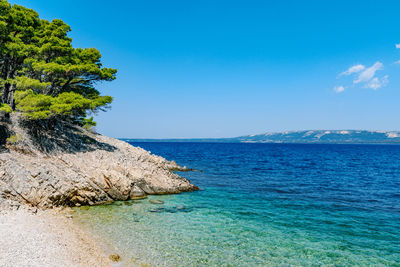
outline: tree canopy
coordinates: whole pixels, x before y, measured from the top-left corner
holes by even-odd
[[[37,12],[22,6],[9,4],[6,0],[0,0],[0,110],[4,112],[21,112],[26,119],[35,120],[39,119],[58,118],[72,121],[77,123],[94,121],[86,118],[89,113],[105,109],[113,101],[111,96],[101,96],[99,91],[94,87],[98,82],[115,80],[117,69],[103,67],[100,52],[94,48],[73,48],[72,39],[67,35],[71,30],[69,26],[60,19],[55,19],[50,22],[40,18]]]

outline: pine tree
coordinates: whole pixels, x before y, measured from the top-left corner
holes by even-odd
[[[36,11],[17,5],[11,5],[5,0],[0,0],[0,111],[7,112],[21,112],[26,119],[33,120],[54,118],[79,123],[87,121],[86,116],[91,113],[106,109],[112,101],[112,96],[101,96],[99,91],[95,87],[96,83],[104,81],[111,81],[115,79],[117,70],[103,67],[100,52],[94,48],[74,48],[68,34],[72,29],[61,20],[56,19],[51,22],[41,19]]]

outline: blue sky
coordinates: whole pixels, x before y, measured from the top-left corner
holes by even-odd
[[[400,1],[284,1],[207,1],[169,1],[87,0],[83,1],[15,0],[9,2],[19,4],[35,9],[45,19],[61,18],[72,27],[71,36],[76,47],[96,47],[102,52],[104,65],[119,69],[117,81],[99,85],[102,93],[112,95],[115,99],[111,110],[98,116],[98,132],[114,137],[163,138],[229,137],[272,131],[316,129],[343,129],[400,130],[400,64],[395,64],[400,58],[400,24],[399,15]]]

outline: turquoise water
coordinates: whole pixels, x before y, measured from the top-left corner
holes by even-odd
[[[139,143],[142,147],[184,165],[204,171],[182,174],[201,187],[202,191],[166,196],[151,196],[147,199],[115,203],[110,205],[76,209],[76,218],[94,234],[108,241],[121,255],[125,263],[130,263],[133,258],[136,263],[146,263],[152,266],[298,266],[323,265],[400,266],[400,146],[303,145],[168,143]],[[153,204],[148,201],[153,199],[162,200],[164,204]]]

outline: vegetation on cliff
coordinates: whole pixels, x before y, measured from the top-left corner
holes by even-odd
[[[57,206],[68,206],[91,205],[117,200],[124,200],[144,197],[149,194],[159,194],[176,193],[199,189],[170,170],[186,169],[142,149],[134,147],[124,142],[103,136],[87,130],[96,123],[88,115],[94,112],[105,109],[113,101],[111,96],[101,96],[95,86],[98,82],[114,80],[117,70],[103,67],[100,52],[94,48],[73,48],[68,34],[70,27],[58,18],[50,22],[39,18],[35,11],[18,5],[11,5],[5,0],[0,0],[0,208],[18,207],[23,204],[41,208],[49,208]]]
[[[115,80],[117,70],[103,67],[100,52],[94,48],[73,48],[72,39],[67,35],[71,30],[69,26],[60,19],[55,19],[51,22],[40,18],[36,11],[17,5],[11,5],[5,0],[0,0],[0,111],[4,113],[21,112],[26,120],[45,120],[50,119],[65,120],[76,124],[87,125],[96,124],[87,116],[98,111],[107,108],[112,101],[112,96],[101,96],[95,86],[98,82]]]

